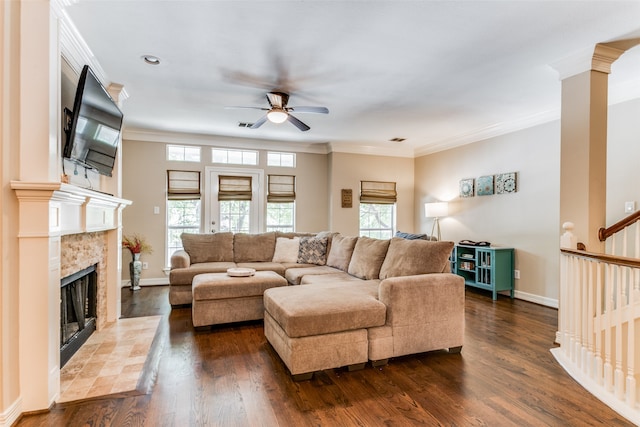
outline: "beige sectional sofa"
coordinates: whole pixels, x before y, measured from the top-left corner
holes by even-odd
[[[232,267],[249,267],[261,271],[273,271],[284,277],[290,286],[277,286],[265,290],[263,300],[264,316],[265,336],[296,379],[306,379],[315,371],[344,366],[360,368],[369,360],[381,365],[393,357],[447,348],[451,352],[459,352],[463,344],[464,328],[464,279],[449,272],[449,257],[454,243],[397,238],[382,240],[324,232],[319,234],[299,233],[277,233],[243,234],[221,233],[202,235],[183,234],[184,250],[173,255],[170,276],[170,301],[172,305],[189,304],[193,301],[192,283],[195,276],[202,273],[223,272]]]

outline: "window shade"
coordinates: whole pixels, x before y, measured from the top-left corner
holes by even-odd
[[[268,188],[267,201],[273,203],[290,203],[295,201],[295,176],[291,175],[270,175],[268,177]]]
[[[397,202],[396,183],[394,182],[362,181],[361,181],[361,185],[360,202],[364,203],[387,204],[393,204]]]
[[[201,198],[200,185],[200,171],[189,171],[167,170],[168,181],[167,198],[170,200],[192,200]]]
[[[252,176],[225,176],[219,175],[219,184],[218,199],[219,201],[242,200],[252,200]]]

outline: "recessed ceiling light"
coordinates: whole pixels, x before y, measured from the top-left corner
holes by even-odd
[[[151,55],[144,55],[141,57],[146,64],[153,65],[158,65],[160,64],[160,60],[158,57]]]

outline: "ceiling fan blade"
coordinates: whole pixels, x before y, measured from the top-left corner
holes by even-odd
[[[223,108],[228,109],[256,109],[260,110],[267,111],[270,109],[261,107],[245,106],[226,106]]]
[[[311,113],[328,114],[329,112],[328,108],[324,107],[308,106],[300,106],[296,107],[292,107],[288,108],[288,110],[297,112],[298,113]]]
[[[251,126],[250,125],[250,129],[256,129],[263,125],[267,120],[267,116],[265,115],[262,117]]]
[[[299,130],[303,131],[307,131],[311,128],[310,127],[295,117],[290,114],[289,113],[287,120],[299,129]]]

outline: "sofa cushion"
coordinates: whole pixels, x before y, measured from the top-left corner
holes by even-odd
[[[287,269],[285,273],[285,277],[288,281],[290,283],[294,285],[299,285],[302,278],[306,275],[312,275],[331,274],[340,273],[341,271],[337,269],[330,267],[326,266],[314,266],[316,265],[310,267],[292,268]]]
[[[274,272],[283,277],[285,273],[286,269],[284,265],[280,263],[272,262],[242,262],[237,264],[237,268],[249,268],[253,269],[257,271],[270,271]]]
[[[338,234],[333,236],[330,250],[327,259],[327,265],[337,268],[343,271],[347,271],[358,237],[356,236],[345,236]]]
[[[209,234],[200,234],[182,233],[181,238],[184,250],[188,253],[191,263],[216,262],[233,262],[234,238],[233,233],[227,232],[220,232]]]
[[[279,262],[277,263],[285,262],[289,263],[293,262],[297,262],[298,257],[298,253],[300,245],[300,237],[289,238],[281,237],[277,237],[275,249],[273,257],[273,262]]]
[[[373,293],[377,295],[377,285],[363,282],[347,286],[339,286],[328,288],[321,286],[305,286],[293,288],[275,288],[267,289],[264,294],[264,301],[265,309],[281,327],[289,337],[302,337],[352,330],[384,325],[386,318],[386,306],[376,299],[372,294],[370,288],[375,288]]]
[[[171,286],[180,286],[182,285],[191,287],[192,283],[193,277],[199,274],[209,273],[226,272],[230,268],[235,268],[237,265],[233,262],[209,262],[205,263],[190,264],[192,265],[187,268],[177,268],[170,271],[169,279]]]
[[[276,240],[275,236],[275,232],[257,234],[239,233],[234,235],[233,248],[234,262],[251,262],[272,261],[274,253]]]
[[[339,273],[319,274],[307,274],[303,276],[300,280],[300,285],[317,284],[323,284],[327,283],[334,284],[341,284],[345,282],[362,282],[362,279],[352,276],[345,272],[341,271]]]
[[[380,279],[385,279],[391,277],[408,276],[413,275],[444,272],[449,264],[449,260],[454,244],[453,242],[443,241],[409,240],[402,238],[395,237],[391,239],[388,250],[379,274]]]
[[[359,237],[354,249],[348,268],[348,273],[355,276],[366,280],[379,278],[380,270],[386,255],[389,244],[389,240],[382,240],[366,237]]]
[[[301,237],[300,242],[297,263],[305,263],[319,265],[325,265],[326,261],[327,238],[307,237]]]

